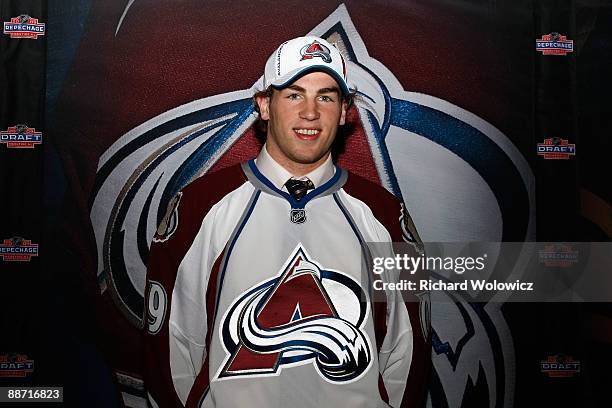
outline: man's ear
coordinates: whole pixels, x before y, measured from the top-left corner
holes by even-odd
[[[255,97],[256,102],[259,108],[260,116],[262,120],[269,120],[269,111],[270,97],[265,95],[259,95]]]
[[[347,109],[347,105],[346,101],[343,100],[341,106],[341,113],[338,125],[341,126],[345,124],[346,114]]]

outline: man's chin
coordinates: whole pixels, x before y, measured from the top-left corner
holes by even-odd
[[[326,153],[321,154],[305,154],[295,155],[289,159],[295,163],[302,165],[313,165],[318,163],[322,163],[326,157]]]
[[[297,157],[293,159],[294,163],[305,165],[310,165],[315,164],[321,160],[321,157]]]

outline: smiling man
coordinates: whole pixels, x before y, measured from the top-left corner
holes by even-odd
[[[407,407],[424,405],[430,361],[427,312],[420,308],[419,299],[406,299],[399,293],[385,293],[382,298],[373,296],[370,272],[361,268],[372,257],[366,243],[408,240],[418,247],[419,237],[402,203],[383,188],[334,166],[330,152],[352,99],[347,83],[346,65],[338,49],[321,38],[303,36],[284,43],[267,60],[264,77],[265,89],[253,96],[267,139],[257,159],[199,178],[174,197],[155,235],[151,249],[147,279],[146,382],[152,406],[244,407],[249,406],[284,407]]]
[[[268,126],[266,150],[277,163],[294,174],[307,173],[322,165],[329,156],[331,147],[337,133],[338,125],[344,125],[346,113],[346,103],[342,98],[342,94],[335,81],[331,76],[323,72],[313,72],[303,76],[286,88],[272,93],[268,96],[257,96],[256,100],[259,107],[262,120],[268,120]]]

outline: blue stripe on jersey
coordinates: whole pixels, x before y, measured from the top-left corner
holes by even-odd
[[[251,200],[250,204],[245,213],[240,224],[233,234],[231,241],[226,252],[218,284],[216,301],[213,318],[212,322],[214,327],[217,314],[218,310],[219,302],[223,284],[224,277],[227,266],[227,261],[230,257],[234,246],[243,229],[251,215],[252,214],[258,199],[261,193],[261,190],[256,190]]]
[[[372,255],[367,245],[355,223],[352,217],[344,205],[340,200],[337,193],[333,193],[333,198],[348,222],[356,236],[359,242],[362,249],[362,253],[365,258],[366,265],[373,265]],[[367,277],[367,295],[369,299],[373,302],[374,298],[372,291],[373,291],[373,286],[371,278],[370,273],[364,273]],[[376,317],[375,314],[375,309],[372,304],[372,314],[375,322]],[[365,268],[368,270],[371,268]]]
[[[373,264],[372,257],[370,250],[362,236],[354,221],[352,217],[344,205],[340,200],[336,192],[332,195],[338,206],[341,210],[359,241],[362,248],[362,251],[366,259],[367,264],[369,265]],[[368,274],[368,279],[370,279],[370,275]],[[371,290],[371,284],[370,287]]]
[[[212,328],[207,328],[210,330],[214,329],[220,300],[224,277],[227,265],[227,261],[232,251],[236,241],[254,210],[257,201],[262,190],[256,190],[250,201],[250,204],[243,216],[239,226],[235,230],[232,235],[230,244],[225,254],[221,272],[217,285],[217,292],[215,301],[215,305],[212,322]],[[199,399],[198,407],[202,407],[205,399],[210,389],[210,377],[209,379],[209,383]],[[208,370],[208,367],[204,368]]]

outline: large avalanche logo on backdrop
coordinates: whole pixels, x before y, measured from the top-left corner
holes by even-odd
[[[356,281],[342,273],[321,268],[311,260],[299,245],[281,270],[280,275],[247,291],[232,304],[223,318],[220,328],[221,341],[228,355],[217,377],[276,375],[284,368],[313,363],[316,370],[324,379],[334,383],[354,380],[362,376],[371,365],[372,359],[370,342],[363,329],[368,312],[369,302],[359,302],[365,295]]]
[[[335,44],[345,56],[349,86],[357,90],[356,108],[382,185],[406,202],[423,241],[520,241],[533,238],[534,211],[533,176],[525,160],[509,139],[493,126],[470,112],[436,97],[406,91],[390,70],[370,56],[345,7],[342,5],[308,34],[322,37]],[[118,139],[100,158],[91,210],[91,217],[97,243],[99,280],[105,281],[116,304],[135,326],[142,327],[146,265],[150,243],[172,197],[189,182],[207,172],[255,121],[251,97],[263,84],[262,78],[250,88],[197,100],[163,113],[135,128]],[[432,337],[434,348],[434,386],[430,397],[436,406],[460,406],[468,393],[476,393],[485,399],[484,407],[512,406],[512,379],[513,348],[506,323],[497,304],[477,305],[459,305],[470,299],[456,299],[456,303],[443,302],[449,310],[432,306]]]

